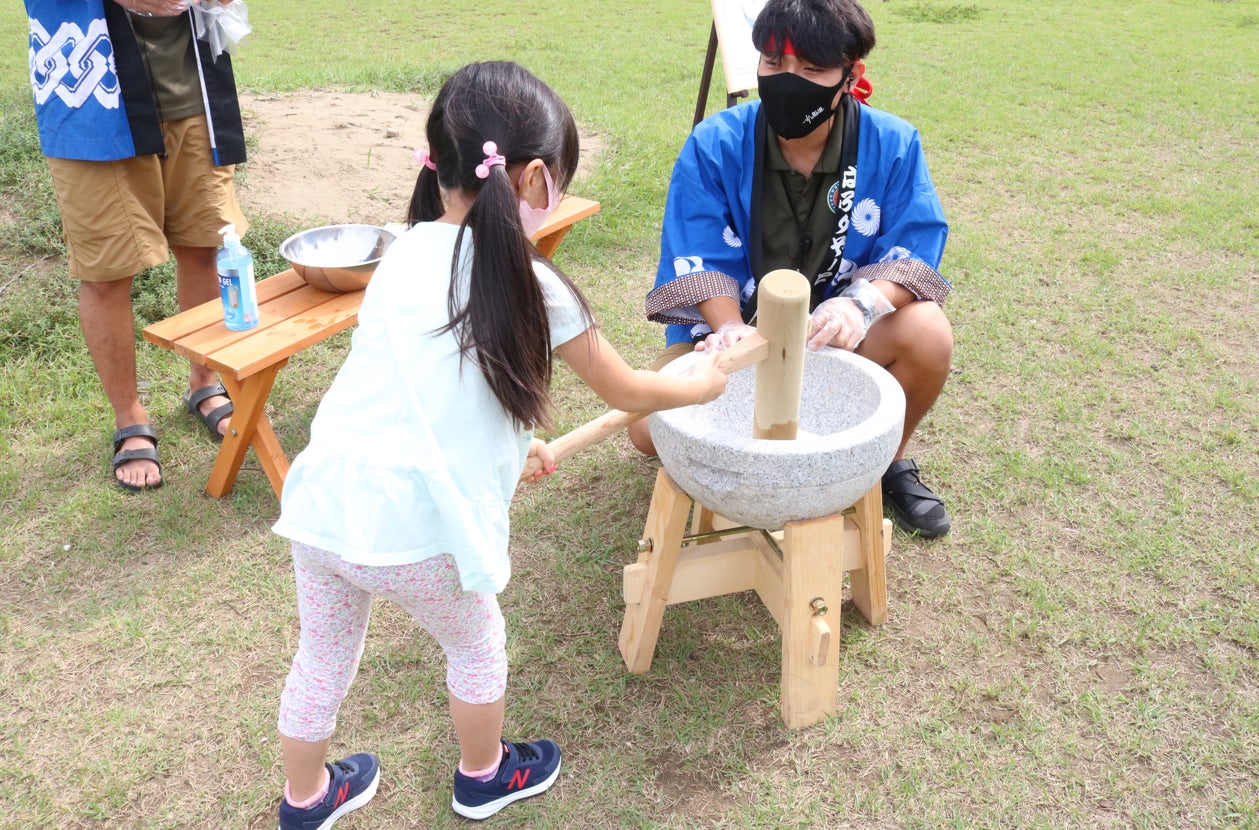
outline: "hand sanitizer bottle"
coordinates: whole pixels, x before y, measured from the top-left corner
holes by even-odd
[[[224,309],[224,321],[227,328],[236,331],[248,330],[256,326],[259,320],[252,255],[242,244],[234,225],[230,224],[218,231],[223,237],[223,245],[217,253],[217,268],[220,294]]]

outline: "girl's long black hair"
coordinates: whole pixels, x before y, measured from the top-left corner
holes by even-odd
[[[577,170],[579,134],[568,106],[550,87],[522,67],[509,61],[467,64],[449,78],[438,93],[427,122],[427,141],[436,172],[422,167],[408,211],[408,224],[435,220],[445,212],[440,190],[459,190],[473,199],[455,246],[448,303],[451,321],[439,331],[454,331],[463,357],[474,355],[492,391],[507,412],[522,426],[550,426],[549,391],[552,367],[549,326],[543,292],[533,269],[535,260],[547,264],[573,291],[589,320],[590,310],[576,286],[537,251],[526,235],[519,215],[519,201],[507,169],[540,158],[547,166],[562,193]],[[467,284],[467,303],[460,306],[460,252],[470,229],[474,248]],[[487,179],[477,178],[476,169],[485,160],[485,142],[493,142],[507,163],[490,167]]]

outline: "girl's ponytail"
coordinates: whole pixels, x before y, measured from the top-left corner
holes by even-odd
[[[486,380],[501,405],[522,426],[549,426],[549,389],[552,361],[545,295],[534,271],[535,262],[545,263],[573,292],[589,320],[589,309],[577,288],[538,252],[524,232],[516,191],[508,171],[541,158],[562,192],[577,169],[578,149],[576,125],[566,105],[550,87],[517,64],[506,62],[467,64],[446,81],[434,102],[427,124],[427,136],[436,170],[421,169],[408,213],[410,223],[437,219],[444,213],[439,189],[461,191],[471,202],[455,246],[448,303],[450,322],[440,330],[455,332],[463,357],[474,356]],[[475,246],[468,273],[460,273],[461,250],[469,242]]]
[[[521,424],[549,426],[549,388],[551,376],[550,332],[543,290],[532,267],[536,249],[526,237],[520,220],[517,196],[504,164],[488,165],[480,163],[487,175],[463,223],[471,231],[474,248],[466,302],[460,310],[453,283],[448,300],[452,322],[465,355],[472,349],[490,387],[506,410]],[[462,234],[454,256],[457,263],[464,238]]]
[[[444,210],[437,175],[435,171],[425,166],[419,173],[408,209],[407,220],[408,226],[425,221],[433,221],[441,216]]]

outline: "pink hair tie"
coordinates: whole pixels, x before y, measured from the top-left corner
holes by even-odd
[[[504,156],[498,154],[496,144],[492,141],[488,141],[483,144],[482,150],[486,155],[484,162],[476,167],[475,172],[476,176],[481,179],[486,179],[489,175],[489,169],[493,166],[505,166],[506,160]]]
[[[436,165],[426,150],[416,149],[414,152],[413,157],[416,163],[422,165],[430,170],[436,171]]]

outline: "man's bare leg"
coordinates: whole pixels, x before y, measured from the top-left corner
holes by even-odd
[[[180,310],[186,310],[219,297],[216,263],[216,249],[211,247],[171,246],[176,261],[177,295]],[[218,382],[215,371],[209,367],[190,361],[190,374],[189,389],[193,391]],[[197,407],[204,416],[228,402],[227,397],[219,395],[208,398]],[[226,435],[230,421],[230,415],[218,423],[219,435]]]
[[[131,303],[132,277],[108,282],[80,282],[80,323],[88,349],[105,392],[115,413],[115,427],[119,428],[148,422],[147,412],[139,402],[136,371],[135,326]],[[115,473],[118,480],[134,487],[155,486],[161,482],[160,470],[154,462],[142,458],[120,464]],[[141,437],[126,439],[120,448],[125,450],[152,448],[152,441]]]
[[[952,328],[939,306],[929,301],[915,301],[878,320],[856,352],[882,365],[897,379],[906,396],[905,421],[901,441],[895,457],[882,479],[884,502],[890,504],[897,523],[906,531],[928,539],[948,534],[951,527],[951,519],[942,499],[922,482],[916,461],[904,458],[908,441],[941,392],[950,370],[953,345]]]
[[[929,301],[915,301],[878,320],[858,347],[856,353],[881,365],[895,377],[906,395],[906,408],[903,432],[894,460],[903,458],[909,440],[919,423],[935,402],[948,379],[953,351],[953,337],[951,325],[939,306]]]

